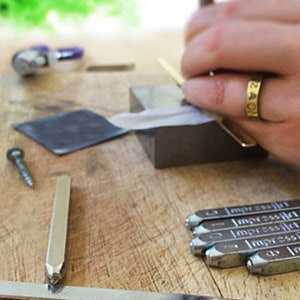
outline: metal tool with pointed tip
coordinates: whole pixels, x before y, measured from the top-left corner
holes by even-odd
[[[261,250],[249,257],[247,263],[247,267],[250,272],[254,274],[265,275],[271,275],[289,272],[296,271],[300,270],[300,244],[296,244],[289,246],[285,246],[274,248]]]
[[[284,210],[288,210],[300,208],[300,199],[294,199],[296,200],[283,201],[262,203],[258,203],[254,204],[238,206],[218,208],[211,209],[199,210],[187,216],[185,222],[186,226],[191,230],[193,230],[204,221],[213,220],[218,220],[222,219],[238,217],[254,215],[259,214],[275,212],[280,212]],[[220,229],[223,229],[223,225],[222,225]]]
[[[68,175],[64,175],[57,178],[57,183],[52,216],[50,232],[49,237],[47,254],[46,263],[46,276],[49,283],[53,285],[56,284],[63,278],[65,266],[65,253],[67,234],[68,217],[69,209],[69,204],[71,185],[71,179]]]
[[[293,232],[282,233],[251,238],[225,242],[216,243],[214,246],[205,251],[206,262],[209,266],[213,266],[223,268],[228,268],[238,266],[245,265],[248,257],[252,255],[258,251],[268,249],[275,248],[279,246],[287,246],[300,243],[300,231],[295,231]]]
[[[300,219],[300,209],[296,209],[292,210],[284,210],[276,212],[269,213],[263,214],[259,214],[247,215],[243,217],[230,218],[226,218],[217,220],[205,221],[195,228],[193,232],[195,236],[200,235],[198,234],[216,231],[224,229],[228,229],[239,228],[239,229],[246,228],[250,226],[256,226],[264,224],[277,223],[291,221],[295,221]]]
[[[191,252],[195,255],[202,255],[207,249],[220,242],[229,242],[247,238],[259,237],[265,235],[270,235],[280,233],[291,232],[300,230],[300,220],[288,222],[272,223],[255,226],[251,226],[244,228],[235,228],[226,230],[222,230],[205,233],[203,233],[193,238],[190,242],[190,248]]]

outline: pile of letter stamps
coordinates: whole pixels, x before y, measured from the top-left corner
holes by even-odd
[[[215,267],[226,268],[246,265],[249,271],[254,274],[270,275],[300,270],[300,200],[293,200],[250,205],[203,210],[200,210],[190,215],[186,219],[186,225],[193,233],[193,237],[190,243],[191,252],[195,255],[204,256],[207,265]]]

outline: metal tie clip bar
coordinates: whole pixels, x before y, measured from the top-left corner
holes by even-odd
[[[91,72],[105,72],[124,71],[130,71],[135,69],[135,64],[133,63],[122,63],[118,64],[112,64],[102,65],[104,64],[99,65],[99,64],[87,66],[86,69],[86,71]]]
[[[55,196],[50,230],[47,253],[46,262],[45,269],[46,267],[46,276],[50,284],[56,284],[63,278],[65,266],[65,253],[67,234],[68,219],[69,209],[70,191],[71,187],[71,179],[68,175],[58,176],[57,180]]]
[[[208,210],[200,210],[195,213],[188,216],[186,220],[186,226],[193,231],[194,235],[190,243],[191,252],[195,255],[204,255],[208,265],[214,267],[227,268],[237,266],[246,265],[250,273],[256,274],[269,275],[293,271],[300,270],[300,218],[299,199],[293,200],[241,206],[220,208]],[[232,215],[239,216],[233,219]]]
[[[124,290],[119,290],[95,288],[68,286],[61,286],[57,285],[53,286],[44,284],[4,281],[0,281],[0,299],[41,299],[80,300],[157,300],[221,300],[220,298],[214,297],[199,296],[180,294],[172,294],[148,292]]]

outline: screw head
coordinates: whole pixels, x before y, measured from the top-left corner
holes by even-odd
[[[23,158],[24,156],[24,150],[22,148],[16,147],[12,147],[8,149],[6,155],[8,160],[13,161],[18,157]]]

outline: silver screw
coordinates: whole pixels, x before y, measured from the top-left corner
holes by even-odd
[[[25,181],[28,186],[33,187],[33,180],[23,159],[24,155],[24,150],[18,147],[12,147],[7,150],[7,159],[13,162],[17,167],[21,175]]]

